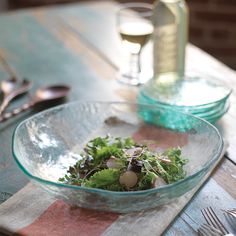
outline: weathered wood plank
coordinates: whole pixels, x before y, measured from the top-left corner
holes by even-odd
[[[13,68],[11,68],[7,61],[7,56],[5,51],[3,50],[5,49],[1,49],[0,54],[0,62],[1,72],[2,74],[0,75],[3,79],[5,75],[6,79],[7,77],[16,78],[16,74]]]
[[[109,63],[101,57],[102,56],[95,51],[97,50],[91,50],[91,48],[82,38],[78,37],[77,33],[71,30],[66,24],[61,21],[58,21],[58,18],[50,16],[50,14],[46,14],[45,11],[40,10],[32,13],[32,14],[38,22],[56,37],[60,41],[62,41],[65,46],[71,53],[76,55],[80,55],[84,63],[87,65],[99,75],[100,75],[102,79],[113,79],[115,75],[116,71],[113,66],[109,65]]]
[[[213,180],[209,180],[205,185],[201,191],[200,191],[191,202],[173,223],[166,231],[164,235],[166,236],[183,235],[197,235],[197,231],[201,224],[206,223],[202,215],[200,210],[206,207],[212,206],[217,213],[221,221],[225,224],[227,228],[234,232],[234,231],[224,217],[222,212],[219,207],[220,205],[223,209],[227,209],[233,206],[230,204],[235,204],[235,199],[226,194],[218,194],[222,191],[220,186],[216,184]],[[210,196],[208,191],[212,191]]]
[[[52,17],[51,14],[47,14],[40,11],[33,14],[42,26],[43,25],[50,32],[59,40],[63,42],[63,43],[72,54],[78,55],[82,58],[84,63],[98,76],[102,79],[109,80],[109,86],[110,90],[116,94],[118,100],[135,101],[138,90],[138,87],[128,87],[121,84],[116,81],[115,78],[117,74],[117,68],[105,60],[103,56],[102,58],[100,53],[99,55],[96,50],[91,50],[90,46],[87,42],[82,39],[70,28],[57,18]]]
[[[212,176],[217,183],[219,185],[227,192],[232,196],[232,198],[236,199],[236,166],[231,162],[227,160],[223,160],[222,164],[218,166],[218,167],[214,172]]]

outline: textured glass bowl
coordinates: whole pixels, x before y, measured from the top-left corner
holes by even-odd
[[[14,133],[13,140],[13,154],[16,161],[20,168],[32,181],[56,196],[58,199],[62,199],[71,204],[83,207],[106,211],[120,212],[123,213],[142,210],[151,208],[165,204],[187,192],[197,185],[219,159],[223,145],[223,141],[216,128],[207,122],[191,115],[185,114],[180,112],[176,112],[176,116],[187,121],[187,126],[177,130],[161,127],[160,117],[165,117],[166,113],[171,111],[157,106],[127,103],[75,102],[56,107],[37,114],[19,124]],[[62,177],[66,172],[69,166],[75,164],[78,159],[78,155],[87,141],[94,137],[107,135],[108,133],[115,137],[119,136],[124,137],[132,136],[138,142],[147,141],[152,144],[152,148],[165,149],[169,147],[174,147],[181,146],[184,157],[190,159],[186,167],[187,177],[179,182],[154,189],[140,191],[122,192],[116,192],[90,188],[86,188],[59,183],[58,178]]]

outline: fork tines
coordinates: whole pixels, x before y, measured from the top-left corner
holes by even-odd
[[[234,217],[236,217],[236,208],[228,210],[222,210],[223,212],[228,214]]]
[[[204,224],[200,226],[198,230],[198,232],[199,236],[208,236],[212,235],[210,236],[214,235],[223,236],[223,233],[214,227],[208,224]]]
[[[208,207],[206,208],[201,210],[203,216],[208,224],[216,228],[217,229],[219,229],[223,234],[227,234],[229,233],[228,231],[217,216],[213,210],[212,207]]]

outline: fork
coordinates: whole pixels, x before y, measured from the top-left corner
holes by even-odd
[[[198,231],[198,235],[201,236],[223,236],[223,233],[217,229],[210,225],[206,224],[202,224],[199,228]]]
[[[217,232],[219,233],[214,235],[224,235],[232,236],[234,235],[229,233],[229,232],[222,223],[212,208],[213,207],[208,207],[206,208],[201,210],[201,212],[206,221],[209,226],[213,227],[220,232]],[[208,235],[210,235],[209,233]],[[215,234],[211,234],[213,235]],[[200,232],[200,229],[199,230]],[[220,233],[222,234],[219,234]]]
[[[222,209],[223,212],[232,216],[236,218],[236,208],[235,208],[228,210],[224,210]]]
[[[222,210],[224,214],[225,218],[231,227],[233,230],[234,228],[235,234],[236,232],[236,208],[232,209],[224,210],[222,208]]]

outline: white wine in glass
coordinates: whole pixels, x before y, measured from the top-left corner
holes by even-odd
[[[120,24],[119,32],[121,36],[122,40],[132,43],[139,44],[141,48],[142,47],[147,43],[150,37],[153,32],[153,27],[151,23],[149,22],[138,22],[140,23],[132,22],[128,22],[121,25]]]
[[[128,70],[120,72],[118,76],[118,80],[124,83],[132,85],[138,85],[146,82],[149,78],[141,78],[141,74],[140,55],[143,47],[148,41],[153,32],[153,26],[151,21],[152,9],[152,5],[144,3],[129,3],[127,4],[123,4],[117,15],[117,29],[123,42],[125,49],[129,52],[130,56],[129,65]]]

